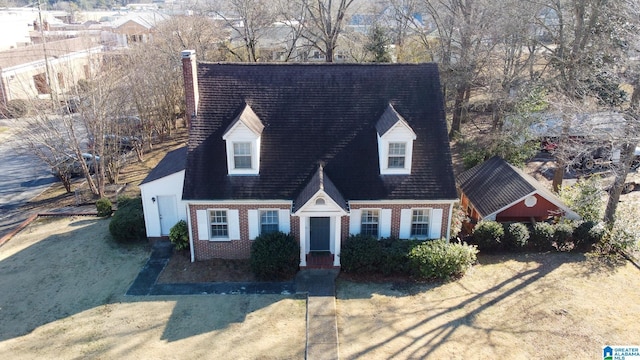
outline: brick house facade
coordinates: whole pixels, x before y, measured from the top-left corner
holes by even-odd
[[[379,237],[432,239],[449,237],[452,207],[457,198],[437,66],[433,64],[404,65],[342,64],[219,64],[197,63],[194,51],[184,51],[182,55],[187,115],[190,121],[190,130],[182,202],[186,205],[193,261],[215,258],[248,258],[253,240],[262,232],[278,230],[292,234],[300,243],[300,267],[305,267],[307,257],[315,252],[331,253],[334,266],[340,266],[340,245],[350,234],[365,233]]]

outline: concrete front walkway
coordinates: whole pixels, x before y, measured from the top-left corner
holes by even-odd
[[[335,290],[335,280],[340,270],[326,269],[310,269],[300,271],[296,278],[296,289],[298,293],[305,292],[308,294],[307,301],[307,326],[306,359],[311,360],[331,360],[338,359],[338,337],[336,315]]]

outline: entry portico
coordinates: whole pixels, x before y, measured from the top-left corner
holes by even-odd
[[[300,257],[300,267],[307,267],[306,259],[307,255],[314,252],[330,252],[333,256],[333,266],[340,267],[340,254],[342,230],[342,223],[341,218],[348,215],[346,201],[329,178],[325,176],[321,163],[317,171],[294,203],[293,216],[299,217]]]

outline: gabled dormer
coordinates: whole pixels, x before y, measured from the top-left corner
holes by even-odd
[[[411,173],[413,143],[416,138],[416,134],[403,117],[389,104],[384,112],[376,124],[378,146],[379,162],[380,175],[402,175]]]
[[[226,143],[226,148],[228,172],[229,175],[255,175],[259,174],[260,157],[260,141],[264,125],[248,104],[247,103],[241,112],[228,127],[222,136]]]

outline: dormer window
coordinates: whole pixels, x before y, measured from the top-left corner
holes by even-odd
[[[376,124],[377,133],[380,173],[382,175],[402,175],[411,173],[413,142],[416,138],[416,134],[400,114],[389,104],[386,110]]]
[[[255,175],[259,174],[260,153],[260,142],[262,133],[264,126],[258,117],[248,104],[244,108],[241,112],[232,122],[224,133],[223,138],[226,142],[226,147],[228,171],[228,175]]]
[[[251,142],[240,142],[238,143],[233,143],[234,167],[234,169],[251,169],[252,167]]]
[[[388,168],[399,169],[404,169],[406,161],[406,143],[389,143],[388,158]]]

